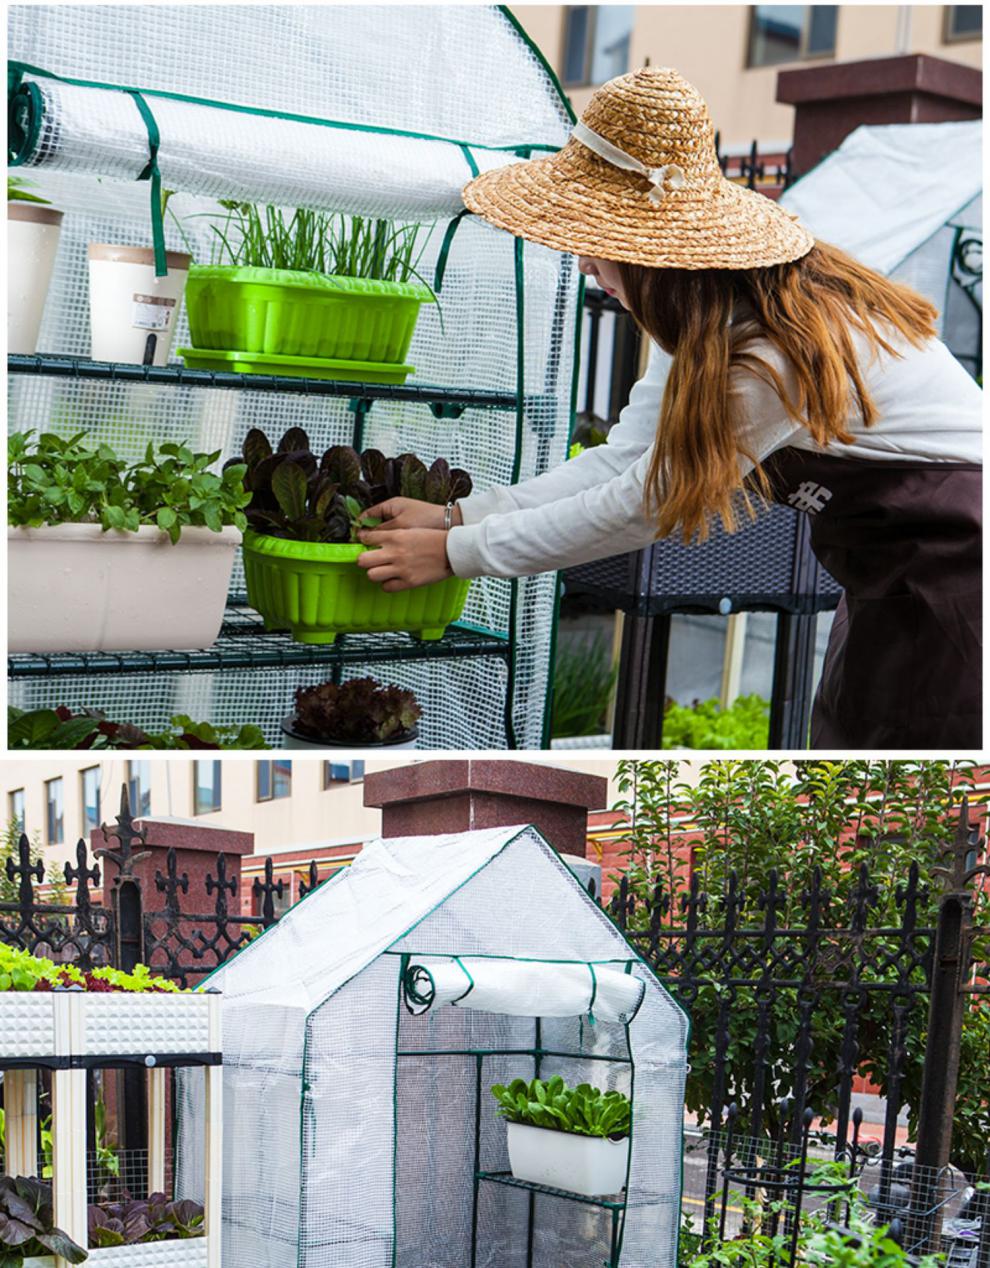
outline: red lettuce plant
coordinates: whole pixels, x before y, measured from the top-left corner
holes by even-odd
[[[422,711],[412,692],[396,686],[381,684],[371,677],[352,679],[342,684],[327,682],[312,687],[296,689],[294,727],[303,737],[313,740],[366,744],[408,738],[421,715]]]

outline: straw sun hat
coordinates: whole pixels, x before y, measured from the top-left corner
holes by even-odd
[[[616,78],[597,90],[563,150],[551,156],[515,164],[483,174],[464,189],[466,207],[498,227],[557,251],[660,268],[702,269],[707,268],[746,269],[793,261],[807,254],[815,239],[794,217],[765,196],[728,181],[719,167],[708,108],[698,91],[670,68],[646,68]]]

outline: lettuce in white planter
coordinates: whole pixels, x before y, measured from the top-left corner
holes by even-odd
[[[142,459],[130,463],[83,433],[67,438],[29,432],[12,434],[8,441],[8,571],[9,650],[13,652],[185,649],[208,647],[219,635],[234,558],[246,520],[242,509],[250,499],[243,486],[244,465],[228,463],[222,472],[212,471],[221,454],[196,453],[183,443],[149,444]]]
[[[617,1089],[605,1092],[586,1083],[570,1089],[559,1075],[547,1081],[516,1079],[510,1086],[494,1085],[491,1090],[499,1105],[499,1113],[508,1120],[508,1148],[512,1174],[516,1179],[589,1196],[603,1196],[619,1193],[625,1186],[629,1163],[631,1123],[631,1102]]]

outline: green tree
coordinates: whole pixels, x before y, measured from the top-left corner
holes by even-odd
[[[710,761],[689,779],[683,762],[620,762],[618,811],[626,824],[625,871],[636,902],[628,923],[633,931],[684,929],[686,916],[682,901],[691,860],[709,902],[701,918],[704,926],[719,928],[720,905],[735,877],[740,929],[761,929],[768,914],[761,900],[775,871],[781,898],[776,923],[801,937],[807,925],[806,893],[820,871],[825,900],[822,922],[827,930],[848,928],[864,863],[873,889],[865,926],[872,931],[895,930],[901,925],[903,891],[914,863],[918,869],[917,925],[923,928],[936,924],[944,853],[956,834],[958,802],[974,786],[974,765],[962,762],[858,761]],[[754,1042],[759,1031],[769,1032],[768,1100],[788,1095],[803,1015],[810,1018],[813,1058],[807,1101],[827,1120],[834,1114],[848,998],[855,1002],[860,1069],[886,1094],[892,1011],[888,992],[867,989],[845,999],[843,989],[811,983],[816,996],[804,1015],[798,989],[777,987],[771,999],[750,987],[733,987],[715,969],[686,1003],[692,1019],[692,1068],[687,1087],[687,1106],[705,1121],[713,1097],[715,1040],[720,1018],[731,1036],[727,1054],[728,1098],[738,1102],[745,1118],[754,1108]],[[971,1174],[984,1167],[990,1127],[990,997],[975,995],[965,1015],[952,1161]],[[908,1008],[903,1095],[910,1105],[911,1129],[916,1129],[928,1014],[923,995]],[[823,936],[813,968],[822,981],[849,981],[848,934]],[[897,976],[891,958],[902,948],[893,933],[869,933],[870,962],[859,976],[869,986]],[[976,925],[990,927],[990,900],[984,878],[973,893]],[[990,937],[985,930],[974,948],[977,965],[990,962]],[[925,971],[920,963],[911,969],[911,983],[923,987]],[[759,946],[758,941],[737,938],[738,951]],[[759,963],[736,976],[759,977]],[[799,959],[793,977],[805,971]]]

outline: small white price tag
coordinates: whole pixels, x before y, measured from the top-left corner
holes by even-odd
[[[134,294],[132,324],[134,328],[158,331],[168,330],[176,304],[176,299],[157,296]]]

